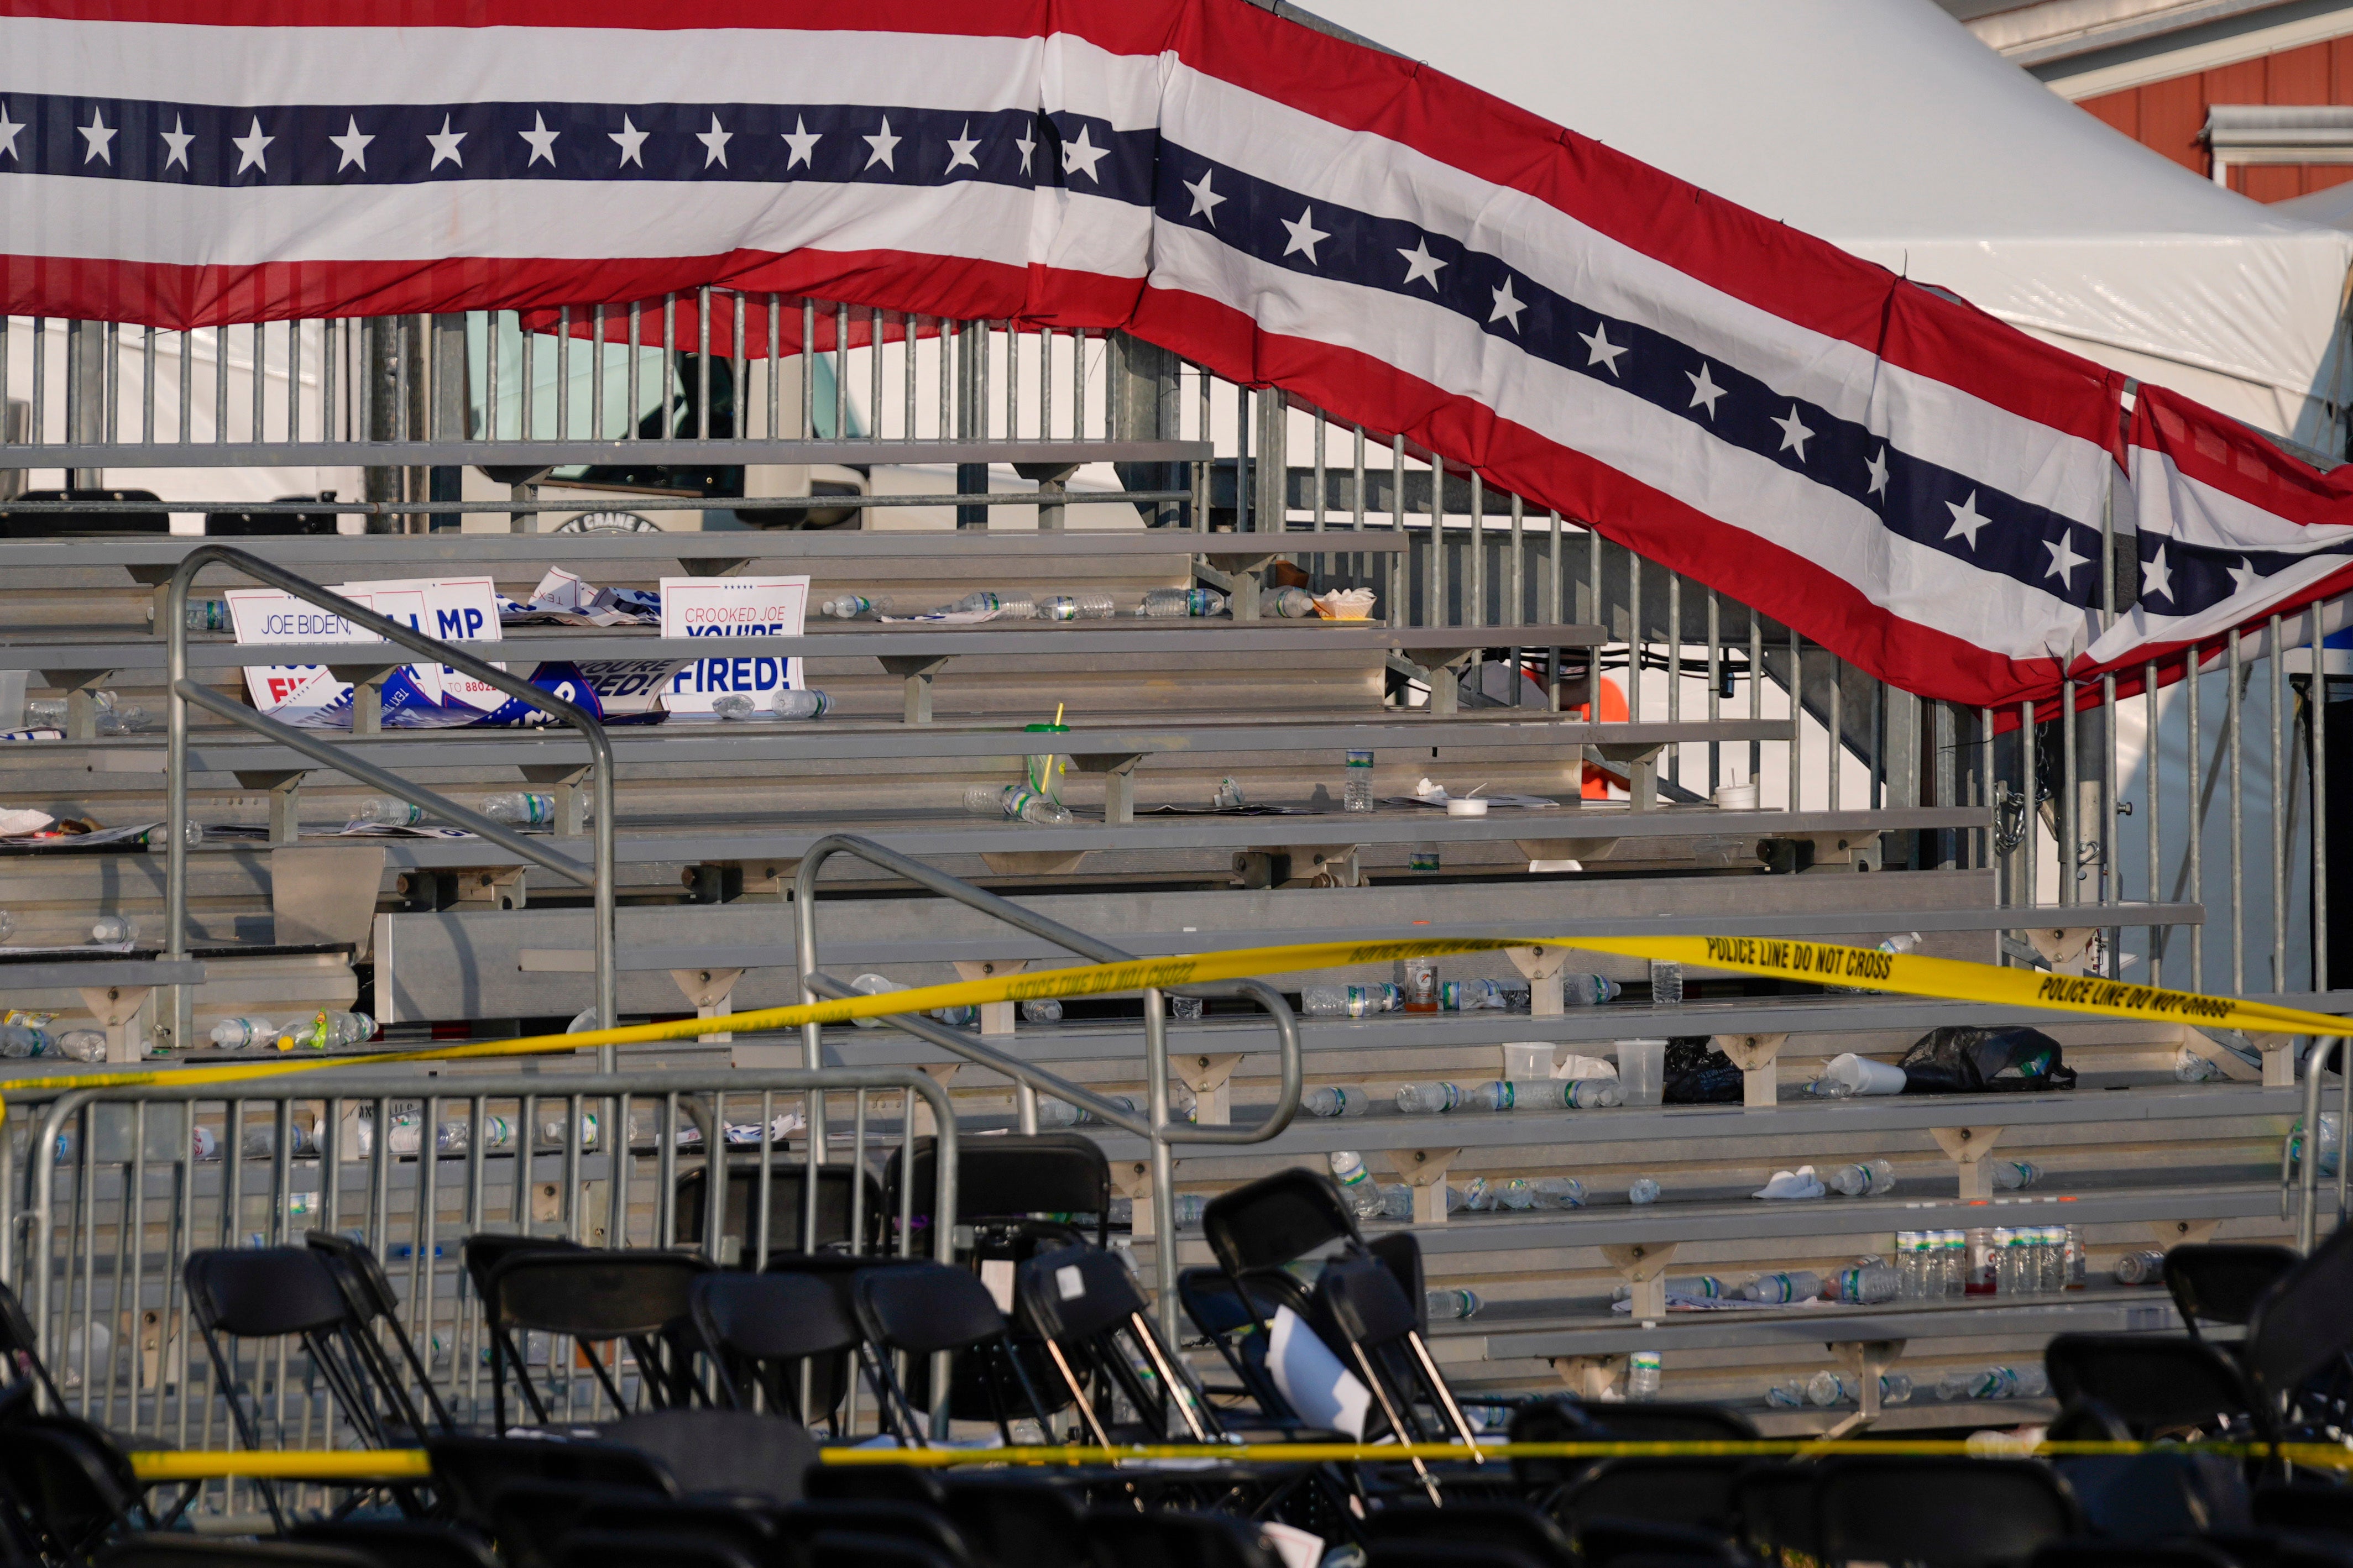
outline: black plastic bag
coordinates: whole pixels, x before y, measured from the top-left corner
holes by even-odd
[[[1664,1055],[1662,1098],[1664,1103],[1677,1104],[1740,1102],[1744,1098],[1744,1074],[1723,1052],[1713,1047],[1713,1037],[1702,1035],[1670,1038]]]
[[[1947,1026],[1929,1032],[1911,1047],[1900,1064],[1906,1075],[1906,1093],[1965,1093],[2073,1089],[2077,1074],[2064,1065],[2061,1044],[2041,1031],[2025,1027],[1990,1030],[1968,1026]]]

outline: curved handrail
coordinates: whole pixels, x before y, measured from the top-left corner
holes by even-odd
[[[2353,1175],[2353,1166],[2348,1165],[2345,1124],[2353,1118],[2353,1043],[2341,1037],[2317,1037],[2306,1058],[2306,1101],[2303,1127],[2302,1168],[2300,1172],[2300,1212],[2297,1217],[2297,1249],[2308,1257],[2316,1242],[2316,1205],[2321,1160],[2320,1090],[2323,1069],[2332,1050],[2337,1051],[2341,1089],[2339,1166],[2337,1180],[2337,1224],[2346,1223],[2348,1175]],[[2283,1184],[2284,1189],[2288,1152],[2283,1149]]]
[[[187,882],[187,706],[189,702],[427,810],[548,869],[593,889],[596,920],[596,1016],[607,1027],[617,1022],[615,920],[615,845],[612,750],[603,726],[586,710],[480,658],[375,612],[258,556],[225,545],[206,544],[184,555],[168,584],[163,607],[167,640],[167,800],[166,952],[173,959],[185,959]],[[502,825],[336,747],[315,732],[298,731],[187,679],[185,603],[195,577],[205,566],[222,563],[489,685],[578,730],[594,755],[594,869],[591,875]],[[189,1026],[185,988],[175,988],[174,1045],[187,1048],[180,1034]],[[599,1048],[599,1069],[615,1069],[614,1047]]]

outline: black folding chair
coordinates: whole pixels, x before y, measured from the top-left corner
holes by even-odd
[[[697,1540],[733,1550],[755,1565],[770,1563],[779,1557],[778,1523],[775,1510],[740,1505],[731,1500],[696,1497],[660,1499],[634,1496],[595,1502],[578,1517],[577,1531]]]
[[[839,1409],[849,1383],[847,1371],[860,1338],[858,1327],[834,1281],[817,1274],[778,1271],[754,1276],[716,1272],[695,1279],[689,1291],[689,1314],[702,1350],[716,1364],[719,1397],[729,1408],[798,1412],[805,1426],[822,1414],[839,1436]]]
[[[1296,1424],[1297,1416],[1276,1387],[1264,1363],[1267,1338],[1261,1328],[1282,1303],[1265,1290],[1255,1290],[1260,1300],[1245,1301],[1243,1289],[1220,1268],[1195,1268],[1179,1272],[1178,1300],[1187,1317],[1236,1377],[1235,1388],[1208,1388],[1210,1394],[1240,1395],[1251,1400],[1262,1420]]]
[[[971,1354],[980,1363],[981,1379],[994,1419],[1006,1443],[1013,1441],[1004,1393],[1005,1378],[1018,1384],[1029,1415],[1043,1427],[1049,1413],[1015,1350],[1006,1320],[986,1288],[972,1272],[930,1262],[870,1268],[853,1277],[853,1300],[866,1349],[860,1353],[880,1393],[879,1404],[889,1432],[920,1447],[928,1445],[913,1405],[891,1366],[893,1352],[928,1358],[937,1353]],[[935,1405],[950,1396],[934,1384],[928,1384]]]
[[[733,1545],[702,1536],[634,1531],[581,1530],[566,1532],[549,1562],[556,1568],[770,1568],[765,1560],[750,1557]]]
[[[640,1450],[674,1475],[692,1478],[697,1493],[723,1493],[773,1506],[797,1503],[802,1500],[804,1478],[818,1463],[818,1447],[805,1427],[786,1415],[723,1409],[673,1407],[632,1415],[603,1428],[607,1439]]]
[[[850,1500],[810,1500],[784,1510],[777,1518],[781,1531],[789,1538],[818,1539],[827,1535],[850,1535],[912,1545],[956,1564],[973,1564],[978,1559],[963,1533],[944,1513],[923,1506]]]
[[[784,1162],[780,1153],[768,1166],[766,1235],[767,1256],[851,1245],[854,1218],[858,1221],[857,1248],[862,1253],[879,1252],[894,1210],[887,1205],[883,1187],[868,1170],[842,1165],[821,1166],[817,1182],[818,1213],[812,1240],[804,1241],[801,1232],[806,1215],[806,1166]],[[725,1213],[722,1215],[723,1258],[726,1257],[725,1241],[740,1243],[743,1266],[755,1267],[761,1253],[754,1239],[759,1229],[760,1162],[756,1153],[727,1155]],[[707,1171],[700,1166],[679,1173],[675,1185],[678,1236],[697,1240],[705,1236]]]
[[[1178,1423],[1193,1443],[1217,1441],[1224,1435],[1184,1363],[1162,1342],[1149,1316],[1149,1306],[1124,1263],[1112,1253],[1084,1246],[1032,1255],[1017,1274],[1017,1296],[1023,1316],[1040,1340],[1096,1444],[1110,1447],[1111,1432],[1085,1390],[1087,1384],[1117,1388],[1144,1419],[1146,1439],[1156,1442],[1176,1435],[1171,1428]],[[1138,1363],[1151,1369],[1148,1377],[1138,1370]]]
[[[514,1350],[512,1331],[541,1331],[596,1347],[626,1341],[638,1365],[640,1393],[654,1408],[664,1408],[691,1398],[691,1358],[681,1347],[665,1346],[670,1332],[688,1321],[690,1286],[711,1268],[702,1258],[681,1252],[577,1249],[530,1249],[512,1253],[490,1269],[485,1294],[485,1316],[495,1331],[491,1336],[495,1419],[501,1431],[505,1430],[505,1367]],[[584,1358],[617,1414],[633,1408],[604,1355],[593,1352]],[[531,1379],[526,1362],[516,1360],[517,1383],[535,1419],[543,1426],[550,1418],[545,1402]]]
[[[2074,1432],[2111,1427],[2119,1435],[2145,1438],[2156,1434],[2189,1430],[2220,1431],[2251,1421],[2258,1435],[2268,1436],[2271,1425],[2236,1358],[2215,1342],[2182,1336],[2070,1333],[2056,1336],[2045,1345],[2044,1362],[2052,1390],[2063,1406],[2058,1425]]]
[[[1282,1568],[1279,1557],[1264,1544],[1253,1525],[1221,1514],[1169,1512],[1140,1513],[1131,1509],[1104,1508],[1090,1511],[1085,1517],[1085,1536],[1099,1563],[1118,1568]]]
[[[1484,1464],[1474,1435],[1416,1326],[1416,1314],[1388,1267],[1371,1257],[1335,1258],[1324,1266],[1314,1289],[1356,1370],[1377,1402],[1389,1426],[1401,1442],[1451,1439],[1469,1447],[1473,1465]],[[1426,1396],[1445,1418],[1434,1434],[1426,1432],[1416,1414],[1417,1403]],[[1416,1474],[1435,1501],[1437,1483],[1419,1458],[1412,1461]]]
[[[1606,1459],[1569,1487],[1553,1502],[1550,1511],[1582,1552],[1583,1532],[1601,1521],[1629,1521],[1696,1527],[1727,1536],[1736,1526],[1736,1482],[1754,1461],[1745,1458],[1697,1456],[1660,1456]]]
[[[1407,1542],[1442,1549],[1471,1546],[1513,1552],[1539,1565],[1554,1564],[1565,1568],[1575,1561],[1572,1543],[1554,1521],[1540,1511],[1521,1502],[1497,1500],[1451,1503],[1441,1509],[1397,1504],[1368,1514],[1361,1526],[1365,1543],[1370,1551]]]
[[[2337,1229],[2259,1297],[2251,1310],[2238,1356],[2262,1405],[2262,1414],[2284,1439],[2310,1433],[2330,1442],[2353,1418],[2353,1225]]]
[[[101,1542],[157,1525],[143,1505],[142,1489],[122,1456],[85,1423],[30,1415],[10,1421],[0,1436],[0,1481],[16,1515],[11,1533],[34,1545],[51,1563],[83,1563]]]
[[[2230,1243],[2181,1245],[2165,1255],[2164,1281],[2192,1338],[2200,1338],[2200,1324],[2244,1325],[2258,1298],[2295,1267],[2300,1258],[2293,1249],[2280,1246]]]
[[[1110,1166],[1099,1144],[1082,1133],[1009,1134],[959,1142],[955,1223],[975,1227],[976,1246],[984,1257],[1001,1253],[1017,1263],[1036,1247],[1018,1247],[1024,1241],[1057,1246],[1086,1238],[1071,1222],[1051,1215],[1086,1214],[1095,1216],[1092,1239],[1099,1247],[1109,1246]],[[902,1152],[894,1151],[884,1173],[885,1200],[894,1219],[906,1202],[919,1228],[939,1223],[932,1212],[936,1190],[936,1141],[929,1138],[915,1141],[911,1180],[902,1172]]]
[[[37,1333],[15,1292],[0,1283],[0,1359],[5,1359],[10,1382],[29,1376],[47,1397],[47,1408],[58,1412],[65,1408],[57,1385],[39,1352]]]
[[[422,1436],[414,1407],[407,1403],[400,1364],[396,1364],[378,1335],[388,1331],[417,1389],[422,1392],[438,1430],[448,1434],[458,1429],[434,1384],[429,1367],[422,1361],[400,1321],[398,1299],[378,1259],[364,1243],[336,1233],[316,1230],[306,1233],[305,1245],[326,1260],[349,1307],[353,1325],[352,1342],[366,1365],[377,1388],[396,1404],[409,1432]]]
[[[620,1498],[670,1498],[679,1494],[678,1482],[665,1465],[640,1448],[612,1441],[433,1436],[425,1443],[436,1491],[460,1522],[500,1542],[512,1568],[545,1568],[563,1536],[589,1506]]]
[[[185,1532],[133,1534],[113,1543],[97,1557],[97,1568],[386,1568],[379,1560],[348,1547],[319,1542],[249,1541],[202,1538]]]
[[[200,1250],[191,1255],[183,1272],[191,1313],[206,1344],[219,1396],[228,1406],[241,1443],[248,1449],[265,1448],[258,1394],[249,1405],[236,1369],[236,1355],[223,1340],[291,1340],[297,1342],[364,1447],[390,1447],[393,1437],[370,1392],[383,1395],[404,1436],[422,1426],[397,1382],[378,1389],[355,1340],[363,1332],[332,1268],[320,1253],[299,1247]],[[257,1488],[281,1534],[287,1525],[273,1484],[257,1479]],[[404,1508],[415,1506],[403,1491]]]
[[[1479,1541],[1449,1543],[1419,1539],[1376,1539],[1367,1543],[1364,1559],[1366,1568],[1566,1568],[1572,1560],[1565,1556],[1557,1559],[1534,1556],[1518,1548]]]
[[[500,1561],[484,1542],[467,1531],[444,1523],[421,1521],[353,1520],[297,1522],[288,1537],[297,1543],[343,1548],[362,1554],[379,1568],[501,1568]]]
[[[507,1258],[529,1251],[578,1251],[586,1249],[569,1239],[506,1233],[475,1233],[465,1237],[459,1243],[460,1261],[478,1300],[483,1304],[486,1336],[491,1342],[494,1360],[504,1358],[501,1364],[528,1365],[524,1352],[488,1312],[490,1276]],[[506,1429],[502,1405],[497,1411],[496,1429]],[[502,1397],[503,1388],[494,1388],[494,1403]]]
[[[1017,1475],[950,1474],[938,1484],[944,1494],[938,1506],[979,1556],[987,1562],[1029,1568],[1093,1568],[1084,1539],[1082,1509],[1069,1490],[1045,1480]]]
[[[1934,1568],[1990,1568],[2025,1563],[2042,1548],[2082,1533],[2081,1516],[2063,1486],[2045,1465],[2029,1460],[1857,1456],[1822,1461],[1814,1490],[1816,1526],[1824,1562],[1834,1564],[1859,1562],[1920,1563]]]

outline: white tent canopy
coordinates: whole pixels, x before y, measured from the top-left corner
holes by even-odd
[[[1963,298],[1989,312],[2084,356],[2182,392],[2243,421],[2337,452],[2345,445],[2329,423],[2348,379],[2339,323],[2353,235],[2292,220],[2205,180],[2116,133],[1997,56],[1926,0],[1309,0],[1311,9],[1348,28],[1742,205]]]

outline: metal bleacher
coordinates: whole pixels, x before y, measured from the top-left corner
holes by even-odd
[[[1114,593],[1222,584],[1233,611],[1217,619],[937,626],[812,622],[804,637],[730,639],[727,652],[801,658],[836,709],[816,724],[687,722],[612,731],[620,1016],[703,1016],[800,1000],[790,894],[797,863],[828,835],[856,834],[1142,954],[1361,937],[1756,933],[1871,942],[1919,931],[1925,952],[1984,961],[2077,963],[2092,932],[2200,930],[2209,909],[2182,896],[2041,902],[1998,818],[1991,729],[1862,679],[1740,606],[1511,499],[1398,463],[1382,490],[1344,465],[1287,460],[1284,416],[1205,378],[1196,437],[1174,367],[1145,425],[1130,405],[1145,350],[1124,349],[1105,426],[1157,430],[1116,458],[1190,478],[1130,504],[1145,528],[881,527],[879,506],[854,527],[598,534],[427,532],[253,538],[237,546],[319,584],[463,570],[521,597],[551,564],[609,587],[652,587],[663,575],[806,572],[814,603],[841,593],[942,605],[976,587]],[[1569,958],[1625,988],[1608,1006],[1303,1019],[1307,1082],[1371,1089],[1367,1117],[1294,1120],[1263,1144],[1179,1150],[1176,1188],[1188,1196],[1345,1149],[1419,1191],[1415,1219],[1433,1285],[1477,1289],[1481,1314],[1438,1329],[1450,1374],[1475,1392],[1606,1388],[1630,1349],[1662,1350],[1668,1394],[1758,1405],[1774,1378],[1902,1353],[1922,1392],[1885,1426],[1959,1418],[1928,1394],[1936,1369],[2031,1359],[2062,1329],[2168,1327],[2161,1295],[2104,1287],[2117,1253],[2198,1236],[2281,1237],[2280,1144],[2302,1101],[2276,1051],[2260,1069],[2179,1027],[1694,976],[1682,1005],[1657,1005],[1645,967],[1610,956]],[[0,1005],[103,1022],[126,1058],[169,1026],[164,989],[189,986],[188,1035],[158,1061],[206,1061],[214,1020],[361,1005],[408,1045],[556,1029],[588,1003],[596,937],[588,895],[487,840],[343,832],[372,784],[197,713],[188,741],[190,959],[164,961],[164,836],[94,848],[0,847],[0,899],[25,952],[0,953]],[[99,534],[0,540],[0,669],[69,704],[65,738],[0,744],[0,801],[109,826],[163,823],[167,766],[161,727],[101,734],[97,691],[163,711],[162,586],[198,539]],[[1690,1314],[1611,1312],[1613,1284],[1653,1310],[1660,1275],[1831,1267],[1889,1247],[1895,1230],[1992,1224],[2010,1198],[2085,1230],[2097,1289],[2060,1300]],[[1534,1041],[1603,1054],[1614,1039],[1704,1037],[1748,1068],[1745,1104],[1410,1118],[1386,1103],[1399,1081],[1498,1078],[1504,1045]],[[918,984],[1070,957],[860,862],[824,875],[821,965]],[[1887,1059],[1948,1024],[2044,1027],[2084,1077],[2073,1093],[1819,1101],[1803,1091],[1823,1060],[1849,1049]],[[508,729],[344,734],[337,746],[460,802],[518,786],[558,793],[558,828],[539,845],[593,875],[580,735]],[[945,1082],[970,1127],[1014,1125],[1011,1083],[907,1032],[837,1028],[807,1063],[800,1035],[719,1037],[628,1050],[630,1067],[920,1067]],[[1275,1028],[1253,1007],[1170,1024],[1171,1067],[1203,1124],[1259,1125],[1276,1095]],[[991,1010],[977,1032],[990,1044],[1101,1093],[1143,1094],[1136,1001],[1074,1005],[1052,1025]],[[518,632],[464,649],[503,663],[711,651],[623,628]],[[1878,1157],[1898,1167],[1894,1197],[1763,1205],[1746,1196],[1778,1168]],[[1012,782],[1036,756],[1068,757],[1069,826],[967,816],[967,784]],[[1586,1183],[1581,1211],[1448,1215],[1446,1181],[1556,1174]],[[1370,624],[1261,617],[1262,582],[1296,567],[1320,586],[1366,584],[1382,595]],[[1143,1257],[1169,1242],[1168,1216],[1151,1213],[1146,1139],[1100,1126]],[[1552,800],[1466,817],[1398,802],[1421,779]],[[252,650],[215,637],[190,641],[191,679],[233,696]],[[1605,668],[1667,690],[1622,719],[1583,716]],[[1343,754],[1374,751],[1378,810],[1341,810]],[[2044,1169],[2029,1193],[1989,1194],[1980,1161],[1993,1149]],[[1211,438],[1210,392],[1255,420],[1255,459]],[[1511,976],[1542,961],[1499,951],[1441,960],[1443,977]],[[471,460],[448,440],[351,458],[417,469]],[[132,915],[143,935],[115,954],[82,945],[96,914]],[[1083,429],[1024,464],[1064,477],[1094,456]],[[1715,783],[1781,778],[1778,803],[1719,809]],[[1278,988],[1391,977],[1386,967],[1269,977]],[[918,460],[970,467],[984,448],[941,437]],[[271,649],[271,662],[352,662],[342,646]],[[555,443],[502,443],[501,461],[567,460]],[[1226,779],[1265,815],[1203,811]],[[1825,1426],[1841,1412],[1760,1410],[1769,1425]],[[2217,1062],[2216,1082],[2176,1081],[2184,1049]],[[960,476],[959,511],[1008,504]],[[1177,1226],[1180,1260],[1208,1262],[1197,1232]],[[1662,1184],[1653,1205],[1623,1197],[1638,1174]],[[543,1064],[565,1083],[594,1066],[586,1057]],[[824,461],[859,462],[857,442],[832,441]]]

